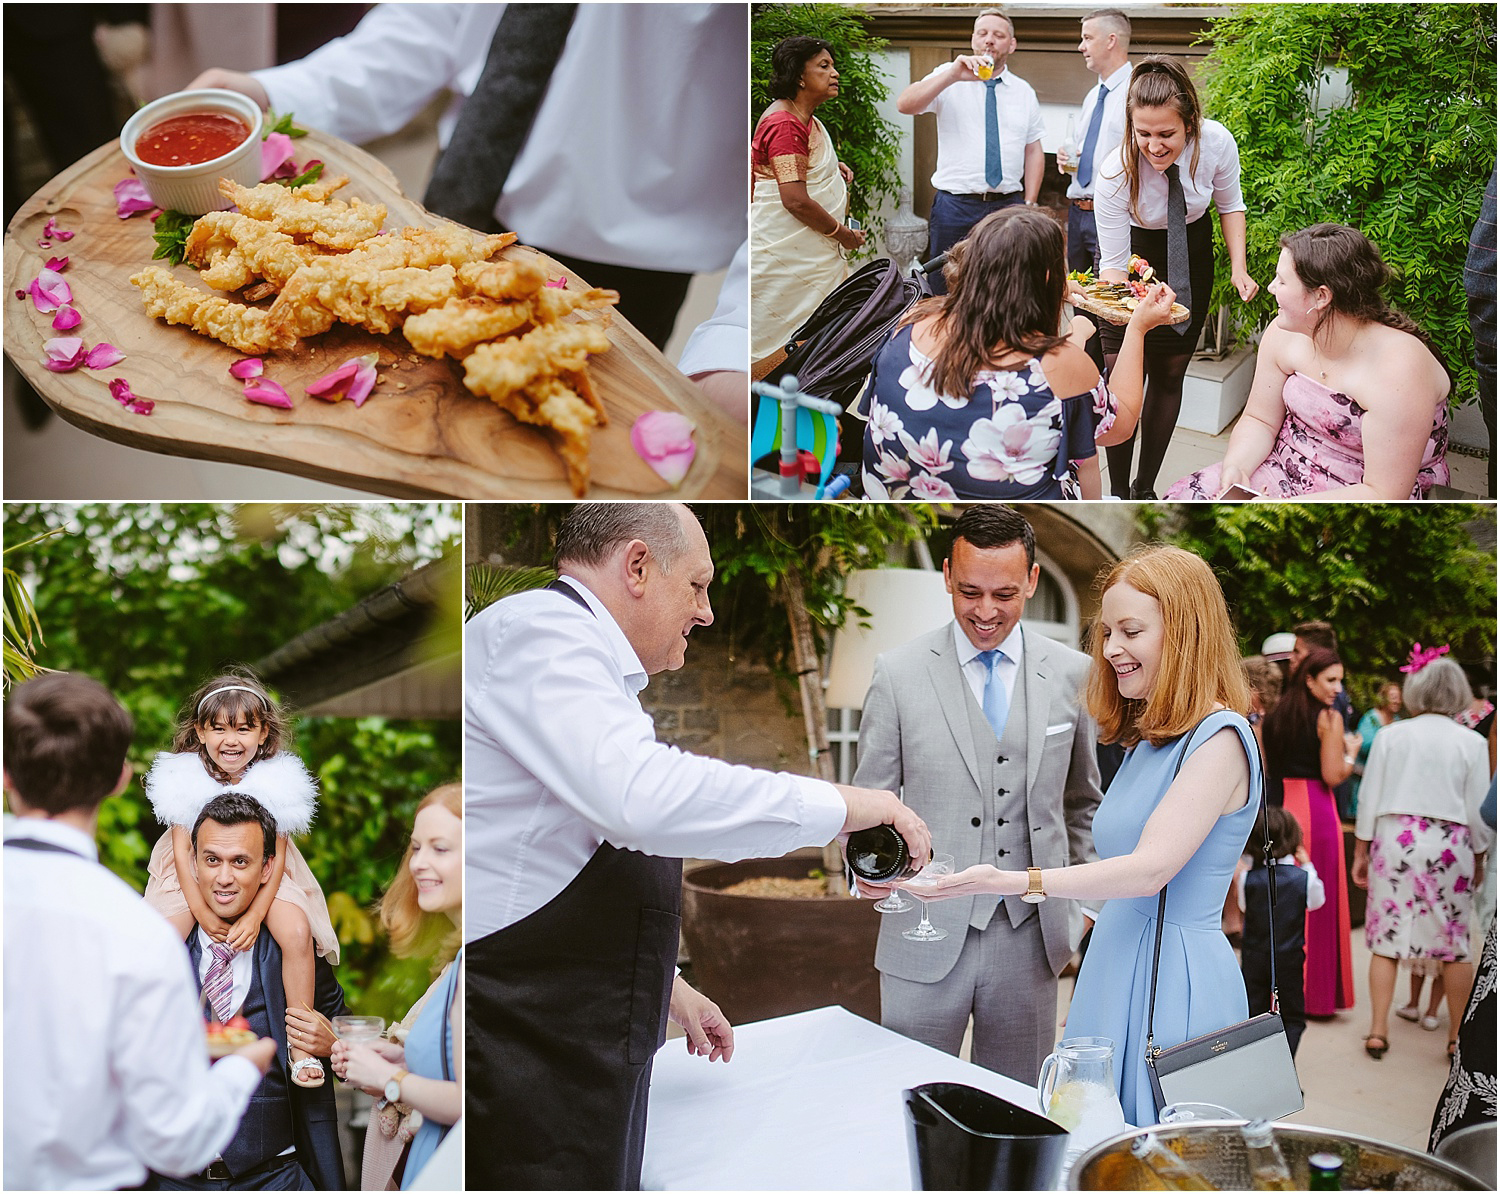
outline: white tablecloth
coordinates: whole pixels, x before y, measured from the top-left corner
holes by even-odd
[[[834,1006],[737,1027],[735,1057],[727,1064],[688,1055],[681,1039],[669,1041],[654,1060],[642,1183],[644,1189],[835,1190],[912,1190],[902,1090],[935,1080],[965,1083],[1031,1109],[1036,1107],[1036,1089],[911,1040]]]

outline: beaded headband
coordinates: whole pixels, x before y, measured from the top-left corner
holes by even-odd
[[[243,691],[251,693],[256,696],[269,708],[269,703],[266,697],[256,689],[242,685],[229,685],[210,691],[200,700],[195,716],[201,715],[204,706],[209,699],[224,692],[235,691]]]

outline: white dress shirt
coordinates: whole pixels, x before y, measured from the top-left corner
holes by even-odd
[[[979,659],[981,651],[972,644],[956,619],[952,624],[958,658],[963,675],[978,705],[983,708],[983,692],[988,679],[989,669],[987,663]],[[995,671],[1005,690],[1007,698],[1007,708],[1011,707],[1016,681],[1020,671],[1024,649],[1022,628],[1019,621],[999,646],[1005,658],[996,662]]]
[[[1167,227],[1168,181],[1165,174],[1141,162],[1138,209],[1133,217],[1128,208],[1129,190],[1123,164],[1123,153],[1134,148],[1122,145],[1096,166],[1094,210],[1102,269],[1126,270],[1130,255],[1130,226],[1159,230]],[[1239,155],[1233,136],[1226,127],[1214,120],[1203,120],[1198,168],[1189,175],[1195,145],[1189,140],[1177,160],[1189,224],[1201,217],[1212,203],[1220,215],[1247,209],[1241,190]],[[1163,261],[1152,264],[1162,268]]]
[[[738,249],[722,284],[716,307],[711,317],[694,329],[683,349],[678,364],[680,371],[687,375],[726,370],[744,372],[750,359],[749,318],[749,248],[746,240]]]
[[[733,4],[581,4],[529,135],[511,170],[495,216],[529,245],[611,265],[685,272],[725,269],[747,233],[745,136],[749,125],[748,92],[743,83],[749,51],[745,10]],[[476,87],[505,4],[378,4],[348,36],[334,40],[300,61],[254,73],[278,112],[293,111],[299,121],[360,143],[397,131],[446,87],[457,96],[439,124],[439,140],[446,144],[464,100]]]
[[[1387,814],[1406,814],[1440,819],[1469,827],[1475,853],[1488,851],[1495,835],[1478,813],[1489,787],[1488,749],[1484,738],[1443,715],[1428,713],[1393,722],[1375,734],[1360,787],[1356,823],[1356,838],[1373,841],[1377,818]]]
[[[990,188],[986,180],[985,83],[976,79],[957,82],[940,91],[923,111],[937,114],[938,145],[937,165],[931,179],[933,187],[954,194],[974,194],[994,190],[1009,192],[1022,189],[1025,146],[1042,138],[1044,126],[1040,105],[1033,88],[1007,68],[995,77],[1001,80],[994,90],[1004,173],[999,187]],[[952,68],[947,62],[930,72],[927,79]]]
[[[6,1189],[112,1189],[139,1185],[150,1168],[176,1177],[204,1169],[233,1137],[260,1077],[253,1063],[231,1056],[210,1067],[187,950],[167,922],[129,886],[98,863],[95,845],[85,833],[54,821],[6,816],[4,838],[48,841],[80,856],[7,847],[4,853],[4,1185]]]
[[[1132,69],[1132,64],[1127,61],[1102,82],[1108,89],[1102,121],[1095,147],[1092,175],[1088,186],[1082,186],[1076,173],[1071,175],[1067,191],[1068,198],[1084,198],[1093,195],[1100,176],[1100,172],[1112,152],[1118,149],[1123,141],[1126,117],[1126,102]],[[1084,97],[1076,130],[1079,151],[1082,150],[1098,99],[1098,83]]]
[[[652,718],[638,702],[649,677],[617,622],[580,580],[565,578],[588,601],[588,612],[558,592],[534,591],[498,601],[472,619],[465,628],[466,941],[474,941],[517,921],[551,901],[576,877],[602,843],[664,857],[703,857],[727,861],[783,854],[798,847],[826,844],[841,831],[847,808],[833,786],[816,779],[749,768],[690,754],[657,741]]]

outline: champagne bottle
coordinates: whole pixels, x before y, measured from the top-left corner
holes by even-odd
[[[883,824],[851,833],[845,847],[846,862],[857,877],[873,883],[884,883],[912,877],[919,869],[913,865],[907,842],[892,825]]]
[[[1166,1190],[1217,1190],[1217,1186],[1210,1182],[1194,1167],[1188,1163],[1150,1134],[1142,1134],[1132,1141],[1130,1149],[1133,1156],[1151,1169]]]
[[[1270,1123],[1263,1119],[1256,1119],[1242,1126],[1241,1130],[1246,1146],[1250,1172],[1251,1189],[1286,1191],[1298,1188],[1276,1141]]]
[[[1342,1178],[1343,1160],[1338,1154],[1322,1152],[1308,1156],[1308,1191],[1337,1191],[1342,1189]]]

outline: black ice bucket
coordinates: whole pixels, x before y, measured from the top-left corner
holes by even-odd
[[[918,1190],[1054,1190],[1057,1185],[1069,1138],[1068,1130],[1042,1115],[975,1088],[955,1083],[930,1083],[903,1091],[907,1117],[908,1143],[913,1185]]]

